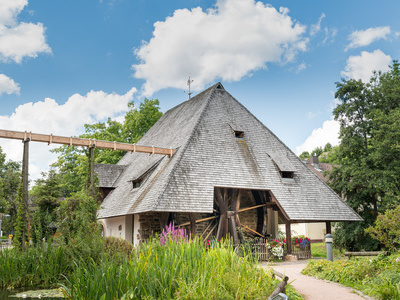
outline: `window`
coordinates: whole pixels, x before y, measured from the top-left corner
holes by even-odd
[[[294,172],[288,171],[282,171],[281,173],[281,177],[284,178],[294,178]]]
[[[244,136],[244,132],[242,131],[236,131],[235,129],[234,134],[236,138],[243,138]]]
[[[142,180],[141,177],[140,179],[132,180],[133,188],[134,189],[139,188],[141,184]]]

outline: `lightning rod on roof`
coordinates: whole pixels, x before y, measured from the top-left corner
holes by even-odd
[[[190,78],[190,74],[189,73],[189,77],[187,83],[187,84],[189,88],[189,93],[188,91],[189,99],[191,98],[191,93],[192,95],[191,90],[191,83],[195,80],[191,80]]]

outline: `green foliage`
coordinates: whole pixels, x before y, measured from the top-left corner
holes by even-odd
[[[57,210],[58,216],[58,231],[56,234],[57,240],[68,246],[66,249],[71,253],[68,254],[72,257],[99,259],[102,254],[103,248],[102,240],[100,238],[100,226],[97,222],[96,214],[98,206],[97,207],[96,201],[92,196],[88,195],[86,191],[82,191],[77,193],[63,201]]]
[[[69,257],[65,255],[65,250],[61,247],[54,247],[48,245],[47,251],[40,247],[36,248],[30,248],[23,252],[17,251],[14,249],[3,249],[0,253],[0,289],[26,287],[33,287],[54,285],[63,281],[65,276],[71,271],[73,265]]]
[[[304,274],[327,280],[334,281],[361,291],[377,299],[400,299],[400,255],[393,255],[388,257],[382,255],[372,258],[357,258],[349,260],[338,260],[331,262],[323,260],[314,261],[310,261],[306,268],[301,272]]]
[[[42,173],[42,178],[36,180],[35,185],[31,190],[30,195],[37,206],[37,208],[33,216],[32,229],[32,238],[35,243],[40,243],[43,237],[47,239],[55,233],[54,228],[50,228],[49,225],[57,223],[57,215],[55,210],[59,207],[62,195],[62,191],[61,176],[52,170],[48,173]]]
[[[368,233],[375,239],[385,246],[386,249],[392,252],[394,252],[398,250],[400,246],[400,205],[392,210],[388,210],[383,214],[379,214],[377,219],[373,227],[371,226],[366,229],[366,233]]]
[[[301,160],[308,160],[310,156],[310,153],[307,151],[305,151],[301,153],[299,157]]]
[[[352,79],[338,83],[335,97],[341,102],[334,110],[334,118],[339,121],[341,126],[340,133],[341,143],[335,152],[335,162],[336,166],[330,174],[331,186],[335,191],[342,194],[350,206],[357,211],[365,222],[349,223],[341,223],[335,232],[336,242],[342,247],[351,250],[376,250],[379,244],[370,238],[364,230],[374,223],[379,212],[383,212],[399,204],[400,194],[400,108],[400,72],[399,65],[395,60],[390,71],[386,73],[376,73],[367,84]]]
[[[22,198],[22,184],[19,189],[19,191],[17,199],[18,202],[17,215],[14,226],[15,226],[15,234],[13,238],[13,247],[18,250],[22,250],[25,249],[27,240],[26,241],[27,226],[26,221],[28,217],[24,202]]]
[[[170,239],[162,246],[158,239],[141,244],[140,251],[132,252],[131,260],[117,264],[113,261],[105,261],[98,265],[94,262],[88,266],[80,267],[70,276],[67,284],[64,288],[68,299],[265,299],[273,290],[277,283],[271,277],[271,271],[266,272],[258,268],[252,256],[239,257],[234,252],[231,244],[227,242],[215,244],[213,248],[209,249],[202,243],[195,239],[187,241],[181,239],[177,241]],[[291,291],[291,299],[296,299],[299,295]]]
[[[162,115],[159,106],[159,101],[156,99],[152,100],[146,99],[140,104],[137,109],[132,101],[128,105],[129,109],[125,116],[123,124],[108,118],[107,122],[101,122],[94,124],[85,124],[85,134],[78,136],[81,138],[89,138],[99,140],[114,141],[128,143],[136,143]],[[86,188],[89,168],[88,161],[88,150],[75,147],[71,147],[63,146],[52,151],[58,154],[58,160],[51,166],[56,169],[62,178],[61,183],[62,196],[67,197]],[[95,163],[115,164],[120,160],[125,153],[124,151],[116,151],[94,148]]]
[[[0,212],[8,215],[9,217],[3,218],[2,225],[2,231],[8,233],[13,232],[16,219],[17,215],[18,203],[18,193],[19,187],[21,183],[21,179],[20,164],[16,162],[12,161],[7,161],[6,156],[3,152],[0,146]]]
[[[317,156],[319,157],[323,152],[323,151],[322,147],[318,147],[316,148],[311,152],[311,156]]]

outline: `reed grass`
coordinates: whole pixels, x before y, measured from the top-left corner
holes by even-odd
[[[112,261],[104,261],[99,265],[94,261],[86,266],[78,266],[64,287],[64,292],[67,299],[266,299],[278,283],[273,280],[270,272],[258,268],[253,256],[246,254],[242,257],[237,256],[229,242],[216,243],[211,250],[194,238],[193,240],[168,240],[162,245],[157,239],[142,244],[140,251],[133,252],[130,260],[119,264]]]
[[[40,248],[31,248],[22,252],[15,249],[3,249],[0,253],[0,288],[3,289],[7,288],[32,287],[40,286],[45,287],[57,284],[65,279],[64,278],[71,269],[71,262],[62,247],[53,247],[49,246],[47,250]]]

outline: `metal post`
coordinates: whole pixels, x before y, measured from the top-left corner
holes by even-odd
[[[325,239],[327,255],[327,261],[333,261],[333,239],[332,234],[328,233],[327,235],[326,233]]]

